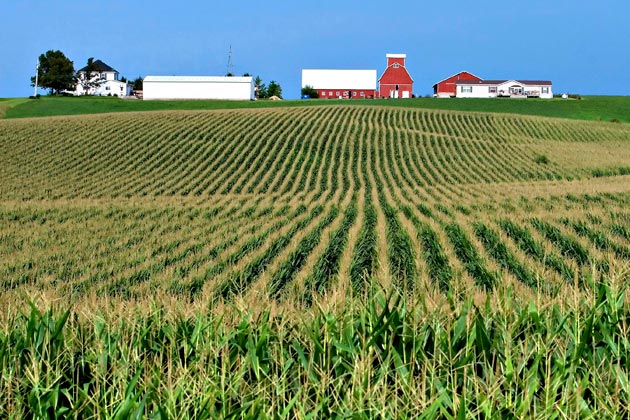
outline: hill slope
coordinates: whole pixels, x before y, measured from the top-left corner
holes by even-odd
[[[627,205],[630,199],[630,127],[623,124],[572,121],[532,117],[355,106],[274,109],[163,112],[0,121],[0,253],[5,261],[0,270],[5,300],[21,290],[35,290],[80,301],[109,296],[119,299],[172,298],[199,303],[230,301],[239,296],[254,305],[263,297],[271,301],[308,303],[322,295],[333,300],[379,287],[429,291],[437,295],[455,289],[479,295],[509,283],[525,294],[543,292],[555,297],[576,281],[583,282],[589,273],[607,271],[630,260]]]
[[[516,100],[506,99],[472,98],[454,99],[415,98],[417,99],[340,101],[334,100],[242,101],[194,100],[164,101],[146,101],[121,99],[113,97],[51,97],[45,96],[38,100],[16,99],[0,103],[0,117],[3,116],[2,108],[6,109],[6,118],[46,117],[53,116],[120,112],[194,110],[277,108],[313,106],[378,106],[443,110],[454,111],[504,113],[574,119],[630,123],[630,97],[614,96],[584,96],[581,100],[541,99]]]

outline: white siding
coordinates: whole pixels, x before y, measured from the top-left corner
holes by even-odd
[[[188,99],[245,100],[249,100],[254,99],[254,86],[252,77],[217,77],[195,76],[147,76],[143,82],[143,99],[147,100]]]
[[[329,89],[333,90],[337,89],[344,90],[376,90],[377,78],[377,74],[376,70],[350,70],[316,69],[302,69],[302,87],[308,85],[316,89]]]
[[[496,93],[490,93],[488,85],[458,85],[456,89],[456,97],[461,98],[490,98],[498,96]],[[471,90],[471,92],[467,92],[466,89]]]
[[[104,80],[96,87],[90,88],[87,93],[88,95],[101,96],[119,96],[119,97],[132,95],[131,94],[132,87],[128,83],[117,80],[110,79]],[[75,91],[71,93],[76,96],[82,96],[86,93],[81,82],[77,83]]]
[[[503,83],[494,85],[481,85],[473,84],[469,85],[461,84],[456,87],[456,97],[461,98],[491,98],[499,96],[510,96],[510,87],[515,86],[520,86],[523,92],[536,92],[539,98],[549,99],[553,98],[552,85],[539,85],[525,84],[512,80]],[[543,89],[548,89],[548,93],[543,93]],[[490,89],[494,89],[492,93]]]

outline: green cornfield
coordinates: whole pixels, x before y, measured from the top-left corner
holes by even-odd
[[[0,418],[594,418],[629,418],[630,393],[630,125],[504,114],[427,110],[399,107],[321,105],[313,107],[124,113],[0,121]]]

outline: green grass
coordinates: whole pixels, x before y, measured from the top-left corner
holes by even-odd
[[[581,100],[541,99],[516,100],[510,99],[442,99],[426,98],[391,100],[382,99],[349,101],[335,100],[235,101],[184,100],[176,101],[154,101],[126,100],[110,97],[42,97],[38,100],[12,99],[15,103],[6,110],[5,118],[45,117],[49,116],[120,112],[171,110],[196,110],[303,106],[340,104],[394,106],[399,107],[481,112],[506,113],[588,120],[630,122],[630,97],[620,96],[584,96]],[[0,106],[0,118],[2,115],[2,106]]]
[[[7,111],[16,106],[25,103],[29,101],[27,98],[0,98],[0,118],[4,118]]]

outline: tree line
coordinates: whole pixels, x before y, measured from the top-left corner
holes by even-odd
[[[73,61],[66,57],[64,53],[58,50],[50,50],[45,53],[40,55],[38,59],[37,75],[31,77],[31,86],[35,86],[36,81],[38,86],[45,89],[49,89],[50,95],[58,95],[68,91],[74,91],[77,85],[81,86],[84,92],[88,92],[92,89],[97,88],[103,81],[98,77],[89,77],[94,73],[98,73],[93,57],[88,58],[86,66],[82,69],[84,73],[80,75],[75,70]],[[282,89],[279,83],[274,80],[270,81],[267,86],[259,75],[254,80],[256,97],[263,99],[274,97],[282,98]],[[140,76],[129,82],[125,77],[121,77],[120,81],[132,84],[134,90],[142,90],[143,86],[143,78]],[[247,72],[244,76],[251,76]]]

